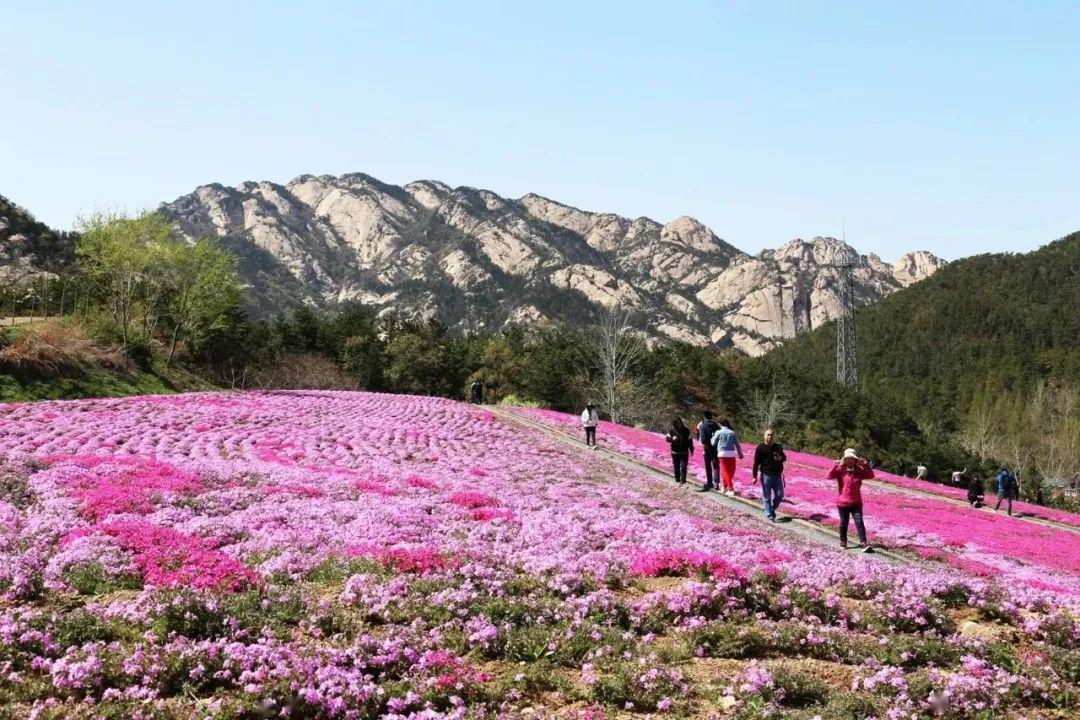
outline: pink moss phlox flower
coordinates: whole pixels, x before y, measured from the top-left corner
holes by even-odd
[[[261,486],[261,490],[265,495],[286,494],[296,495],[301,497],[312,498],[322,497],[325,493],[322,489],[308,485],[296,483],[285,483],[277,485],[269,485]]]
[[[152,458],[138,457],[82,455],[78,456],[61,456],[53,455],[45,458],[57,473],[62,473],[62,481],[81,503],[83,515],[93,520],[101,520],[111,515],[121,513],[148,514],[152,512],[156,501],[164,494],[191,494],[199,492],[206,485],[198,475],[181,470],[172,465]]]
[[[719,556],[699,551],[679,549],[663,549],[657,550],[638,549],[628,566],[630,574],[642,577],[682,576],[694,571],[706,572],[716,578],[732,577],[737,579],[745,575],[734,567],[727,561]]]
[[[145,583],[156,586],[175,587],[208,588],[223,590],[239,590],[257,582],[257,576],[239,561],[215,548],[213,543],[205,539],[183,534],[172,529],[141,521],[118,521],[97,525],[93,530],[112,536],[122,548],[132,554],[134,562],[141,572]],[[70,540],[76,533],[64,538]]]
[[[421,574],[435,570],[455,567],[455,562],[446,557],[433,547],[420,547],[408,548],[404,547],[386,548],[368,545],[354,545],[344,549],[347,556],[372,558],[384,566],[402,572],[412,572]]]
[[[370,478],[363,478],[357,479],[354,483],[354,487],[363,492],[386,496],[392,496],[397,495],[397,491],[385,484],[386,479],[385,476],[373,476]]]
[[[480,507],[473,510],[472,515],[473,519],[480,521],[490,521],[498,519],[505,520],[511,520],[515,519],[515,515],[511,510],[503,508]]]
[[[460,491],[451,494],[448,499],[450,503],[471,509],[475,509],[487,507],[493,507],[499,504],[497,500],[489,495],[480,492],[470,491]]]

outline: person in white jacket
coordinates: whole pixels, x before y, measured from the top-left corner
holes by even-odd
[[[735,496],[733,481],[737,466],[736,459],[743,459],[743,454],[738,436],[732,428],[730,421],[725,419],[720,421],[720,427],[712,436],[711,443],[716,450],[716,455],[718,456],[723,484],[723,491],[726,496]]]
[[[586,442],[586,446],[591,446],[596,450],[596,429],[599,423],[599,417],[594,404],[589,403],[581,415],[581,422],[585,432]]]

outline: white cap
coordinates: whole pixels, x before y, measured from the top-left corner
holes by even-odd
[[[854,448],[847,448],[844,452],[843,457],[844,459],[851,458],[858,459],[858,456]]]

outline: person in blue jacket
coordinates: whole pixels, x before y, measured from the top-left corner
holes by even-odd
[[[1019,498],[1019,488],[1018,481],[1014,473],[1009,468],[1002,468],[996,477],[998,498],[995,507],[995,512],[998,511],[1003,501],[1007,501],[1007,509],[1008,515],[1012,516],[1012,506],[1013,500]]]

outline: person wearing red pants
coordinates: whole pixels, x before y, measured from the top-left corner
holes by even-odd
[[[731,427],[730,421],[726,419],[720,422],[720,429],[713,435],[711,443],[716,449],[716,453],[719,458],[724,494],[730,496],[734,495],[734,489],[733,480],[736,469],[736,458],[743,459],[743,454],[737,434]]]

